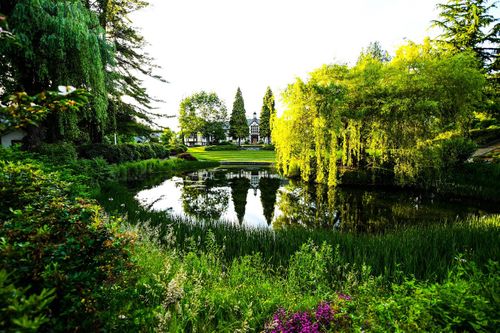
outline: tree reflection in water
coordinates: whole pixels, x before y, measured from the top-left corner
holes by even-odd
[[[220,219],[223,213],[227,210],[229,201],[229,192],[228,188],[224,186],[224,181],[218,177],[216,173],[204,171],[194,173],[190,173],[184,177],[184,184],[182,188],[182,203],[184,212],[188,215],[194,217],[207,220],[216,220]]]
[[[236,177],[229,180],[229,186],[230,184],[232,198],[236,214],[240,225],[242,225],[245,214],[245,210],[247,202],[247,195],[250,188],[250,180],[244,177],[240,176],[241,177]]]
[[[279,178],[269,177],[261,177],[259,181],[260,196],[261,202],[263,209],[264,216],[268,225],[272,225],[271,224],[273,220],[276,201],[277,196],[277,192],[281,184],[281,180]]]

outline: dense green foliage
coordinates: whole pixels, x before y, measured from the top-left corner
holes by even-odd
[[[238,139],[239,144],[241,143],[241,139],[247,137],[249,132],[248,126],[242,93],[240,88],[238,87],[233,104],[233,107],[229,123],[230,127],[229,131],[230,137]]]
[[[31,320],[30,316],[37,314],[45,318],[42,330],[63,331],[82,329],[93,330],[101,325],[99,316],[106,308],[107,301],[101,298],[101,291],[117,280],[126,268],[128,257],[127,244],[130,238],[120,233],[116,222],[105,218],[100,208],[94,202],[76,197],[78,193],[56,173],[45,172],[42,165],[35,164],[0,162],[0,195],[2,199],[0,206],[0,237],[2,241],[0,248],[0,267],[9,273],[9,281],[15,286],[22,289],[26,298],[39,298],[39,309],[31,315],[29,309],[33,306],[27,301],[25,313],[28,317],[16,319],[16,315],[3,326],[13,330],[25,328]]]
[[[287,110],[276,122],[273,129],[273,142],[276,146],[278,167],[288,176],[299,175],[305,180],[336,185],[339,172],[351,167],[383,168],[394,173],[397,181],[401,184],[425,183],[435,185],[444,180],[452,167],[459,165],[473,152],[474,146],[464,137],[468,131],[474,106],[480,102],[485,79],[473,55],[468,53],[451,54],[436,48],[427,40],[421,45],[410,43],[400,48],[391,62],[384,62],[369,55],[363,55],[354,67],[334,65],[324,66],[312,72],[307,82],[300,80],[289,86],[284,94]]]
[[[179,112],[179,122],[181,129],[181,135],[184,137],[199,133],[208,138],[209,143],[218,142],[225,139],[224,126],[227,116],[227,111],[222,99],[221,101],[215,92],[209,93],[201,91],[183,99],[181,102]]]
[[[80,157],[85,159],[102,158],[111,163],[119,163],[133,161],[152,159],[161,159],[168,158],[170,153],[169,147],[158,143],[146,143],[144,144],[120,144],[116,145],[104,144],[93,144],[78,146],[78,152]]]
[[[81,108],[87,104],[90,95],[82,89],[75,89],[71,87],[60,86],[58,92],[52,91],[48,91],[31,96],[24,92],[19,92],[11,95],[5,96],[4,100],[5,104],[0,103],[0,134],[4,134],[10,130],[37,126],[51,114],[68,118],[74,118]],[[63,122],[60,127],[61,135],[67,131],[72,132],[78,131],[73,127],[76,125],[69,122]]]
[[[131,24],[128,15],[135,10],[145,7],[148,3],[140,0],[128,1],[117,0],[107,1],[99,1],[5,0],[0,5],[0,11],[7,16],[12,34],[0,44],[1,69],[0,86],[2,94],[12,94],[20,91],[32,95],[48,90],[54,90],[59,86],[71,85],[93,91],[89,102],[77,112],[50,112],[40,127],[27,127],[29,144],[36,146],[43,140],[51,142],[62,140],[76,142],[101,142],[109,132],[128,130],[137,117],[149,120],[152,99],[147,93],[137,73],[144,76],[158,77],[152,73],[153,64],[141,49],[144,44],[143,38]],[[134,102],[123,102],[122,97],[126,95]]]
[[[260,114],[259,132],[261,138],[266,138],[266,143],[270,144],[272,123],[276,117],[276,113],[274,97],[272,90],[268,87],[265,94],[263,98],[263,103]]]
[[[102,133],[108,120],[106,78],[104,67],[111,55],[111,49],[104,37],[105,32],[99,25],[97,17],[87,9],[81,1],[70,1],[56,2],[48,0],[41,1],[23,0],[16,3],[11,10],[6,12],[9,16],[9,23],[16,37],[16,43],[6,43],[0,50],[10,64],[10,68],[0,84],[9,92],[22,91],[33,94],[61,85],[84,86],[93,91],[91,105],[81,110],[81,114],[71,117],[69,113],[51,114],[44,124],[48,130],[47,136],[52,140],[59,139],[65,128],[60,125],[68,122],[72,131],[63,136],[72,141],[84,135],[94,138]]]

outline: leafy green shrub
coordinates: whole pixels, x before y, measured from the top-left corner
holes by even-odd
[[[91,159],[97,158],[101,158],[105,159],[108,163],[116,163],[120,162],[123,158],[121,152],[116,145],[104,144],[89,144],[85,145],[78,146],[78,153],[80,158]]]
[[[412,331],[433,332],[495,332],[500,323],[500,319],[498,315],[500,287],[500,268],[498,263],[490,261],[484,272],[462,258],[458,257],[457,262],[449,272],[447,279],[441,283],[420,282],[408,277],[402,284],[392,284],[389,290],[383,290],[371,284],[363,284],[352,310],[357,312],[356,316],[358,321],[362,321],[367,331],[399,331],[408,332]]]
[[[475,143],[471,140],[466,138],[460,137],[455,137],[440,142],[439,147],[440,159],[441,159],[443,168],[447,171],[451,168],[455,168],[463,163],[472,156],[477,147]]]
[[[155,158],[157,158],[155,151],[152,149],[150,144],[143,144],[139,145],[136,145],[136,149],[139,153],[140,155],[140,159],[143,160]]]
[[[218,145],[210,146],[205,147],[205,151],[230,151],[239,150],[240,148],[239,146],[232,144],[226,144],[222,145]]]
[[[483,145],[488,144],[495,141],[500,140],[500,127],[496,126],[491,126],[490,128],[484,129],[474,129],[469,132],[471,139],[479,145]]]
[[[35,151],[39,154],[47,158],[54,163],[61,163],[66,164],[64,163],[74,162],[77,158],[77,153],[75,147],[70,143],[58,143],[50,144],[44,143],[38,147]]]
[[[102,158],[111,164],[135,161],[158,158],[162,159],[168,157],[169,151],[167,148],[160,144],[155,143],[151,144],[147,143],[143,144],[134,144],[128,143],[126,144],[113,145],[109,144],[97,144],[83,145],[78,148],[79,156],[87,159]]]
[[[189,161],[197,161],[196,157],[195,157],[192,155],[188,153],[182,153],[176,156],[180,159],[181,159]]]
[[[92,187],[96,186],[99,187],[106,182],[112,180],[113,178],[112,170],[109,164],[102,158],[96,158],[92,159],[80,159],[66,166],[76,174],[83,175],[87,177],[85,183]]]
[[[170,151],[167,146],[163,145],[165,144],[155,143],[150,143],[150,146],[152,150],[153,150],[156,157],[156,158],[161,159],[168,158],[169,154],[170,156]]]
[[[170,154],[174,156],[179,154],[184,153],[188,150],[187,146],[183,145],[176,145],[170,149]]]
[[[53,331],[70,331],[74,330],[95,331],[99,325],[99,312],[106,308],[106,300],[99,297],[102,288],[117,280],[128,264],[128,252],[126,247],[130,237],[118,233],[116,225],[104,218],[99,206],[90,201],[73,197],[68,182],[61,181],[59,173],[48,173],[43,171],[39,165],[26,163],[13,163],[0,161],[0,206],[0,266],[11,273],[10,277],[13,285],[26,291],[26,297],[41,295],[43,290],[55,290],[55,299],[41,314],[51,319],[45,325]]]
[[[275,150],[275,146],[272,144],[266,144],[260,149],[262,150],[273,151]]]

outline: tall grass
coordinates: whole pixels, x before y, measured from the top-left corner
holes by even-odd
[[[208,231],[212,233],[217,244],[224,246],[223,257],[229,261],[248,254],[260,253],[265,261],[273,267],[286,266],[293,254],[305,243],[311,240],[317,244],[326,243],[338,248],[345,264],[360,266],[370,265],[374,274],[383,276],[387,281],[393,281],[401,277],[402,273],[406,275],[410,274],[420,279],[442,279],[446,276],[453,258],[462,252],[467,258],[481,265],[491,259],[496,261],[500,260],[500,215],[483,218],[472,218],[462,221],[421,226],[404,227],[384,234],[376,235],[342,233],[327,229],[313,229],[295,228],[275,230],[246,228],[222,221],[206,222],[172,216],[166,212],[148,211],[141,207],[130,192],[124,186],[117,184],[109,184],[103,191],[100,200],[107,211],[126,215],[129,222],[156,230],[162,243],[171,248],[183,249],[195,243],[202,248],[206,244]]]

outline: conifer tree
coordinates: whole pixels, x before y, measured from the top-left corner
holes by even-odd
[[[249,132],[248,125],[246,117],[246,113],[244,105],[244,101],[242,95],[241,89],[238,87],[233,105],[233,107],[230,119],[230,129],[229,134],[234,138],[238,138],[238,144],[241,145],[241,139],[247,137]]]
[[[499,19],[489,13],[496,7],[495,1],[487,0],[449,0],[445,3],[438,5],[440,20],[433,21],[434,25],[443,30],[439,41],[449,46],[458,51],[464,51],[471,50],[478,56],[486,67],[491,67],[498,63],[498,56],[500,49],[499,45],[500,41],[500,26]]]
[[[272,91],[269,86],[263,99],[263,104],[261,109],[260,118],[259,130],[261,138],[266,138],[268,143],[270,143],[271,131],[271,124],[272,120],[276,115],[274,96]]]

